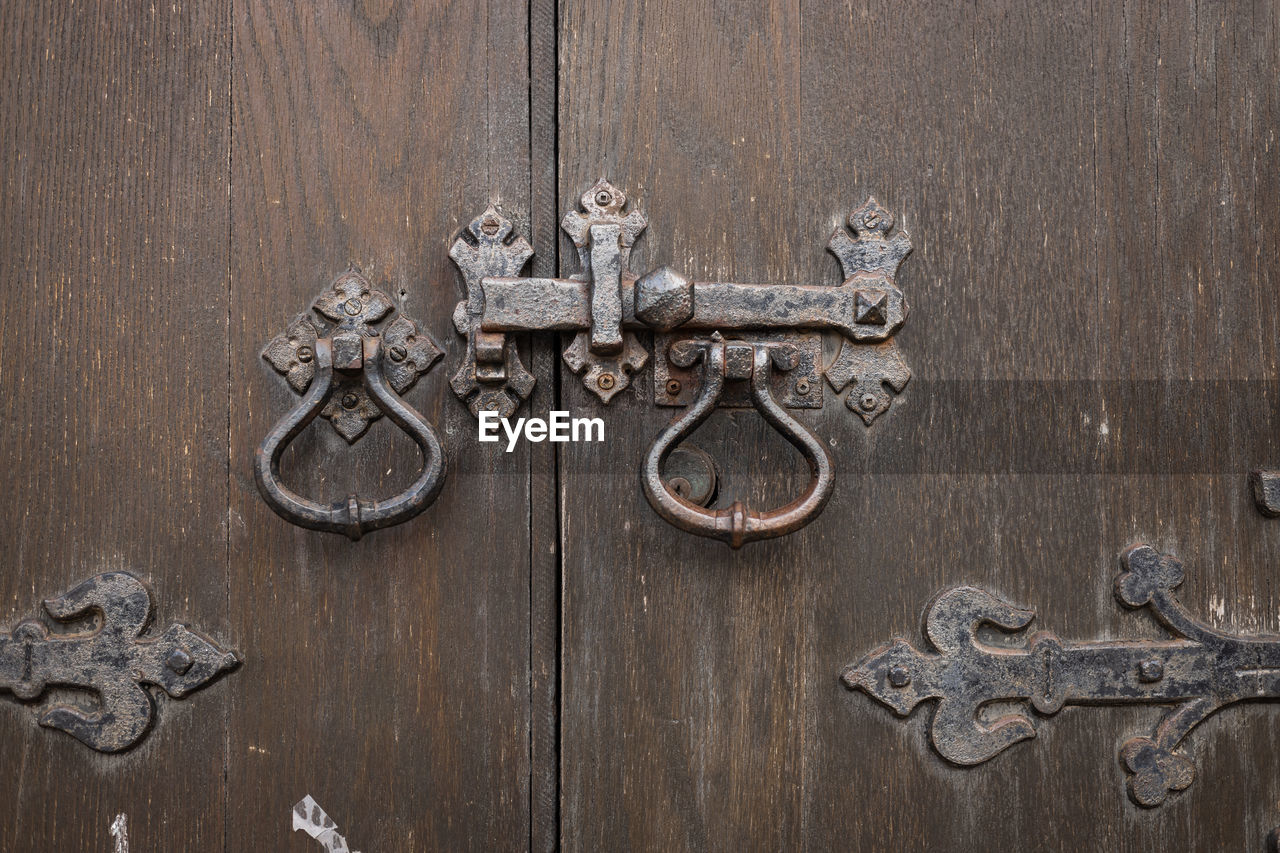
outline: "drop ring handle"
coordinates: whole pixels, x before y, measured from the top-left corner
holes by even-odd
[[[384,500],[366,501],[351,493],[344,502],[326,505],[302,496],[285,486],[280,477],[280,460],[286,448],[318,415],[334,391],[333,345],[331,338],[317,338],[315,344],[315,375],[303,399],[274,425],[255,453],[255,477],[259,490],[270,507],[285,520],[304,528],[345,534],[354,541],[366,532],[396,525],[413,518],[433,502],[442,488],[446,473],[444,454],[437,432],[419,413],[391,390],[383,376],[381,337],[363,337],[362,376],[364,387],[380,410],[415,441],[423,455],[423,463],[417,479],[405,491]]]
[[[660,432],[646,454],[641,471],[642,488],[653,509],[669,523],[686,532],[723,541],[735,549],[748,542],[787,535],[807,525],[819,515],[833,492],[834,476],[831,458],[822,442],[776,402],[769,387],[774,364],[785,370],[794,366],[794,354],[784,346],[768,343],[724,342],[717,333],[709,340],[686,340],[671,346],[671,362],[688,367],[701,357],[703,364],[700,392],[694,402]],[[669,489],[659,474],[668,455],[712,414],[719,402],[727,379],[750,379],[751,400],[764,419],[802,453],[810,469],[809,485],[802,495],[783,507],[763,512],[752,511],[739,500],[726,509],[710,510],[685,500]]]

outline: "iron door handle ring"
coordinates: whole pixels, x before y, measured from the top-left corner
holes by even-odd
[[[747,542],[783,536],[804,527],[820,514],[832,494],[834,483],[833,463],[822,442],[776,402],[769,385],[774,364],[788,370],[791,356],[784,346],[760,342],[726,342],[716,333],[708,340],[681,341],[672,347],[671,360],[686,367],[701,357],[703,364],[700,394],[685,412],[672,420],[658,435],[647,452],[641,471],[642,488],[650,504],[667,522],[686,532],[723,541],[735,549]],[[711,415],[718,405],[727,379],[750,379],[751,402],[769,424],[802,453],[810,469],[810,481],[805,492],[789,504],[773,510],[754,512],[739,500],[726,509],[710,510],[685,500],[668,488],[660,474],[665,459]]]
[[[413,439],[423,453],[423,463],[417,479],[404,491],[388,499],[367,501],[352,493],[345,501],[327,506],[298,494],[285,486],[280,476],[280,460],[286,448],[317,417],[334,392],[333,344],[330,338],[317,338],[314,348],[316,367],[315,375],[303,399],[271,429],[255,454],[255,478],[260,491],[269,506],[282,518],[301,527],[344,534],[354,541],[366,532],[392,526],[413,518],[433,502],[442,488],[446,474],[445,458],[437,432],[418,412],[392,391],[383,375],[382,339],[378,337],[365,337],[362,342],[363,352],[361,373],[364,387],[379,410]]]

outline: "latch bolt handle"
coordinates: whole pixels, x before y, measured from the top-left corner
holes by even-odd
[[[833,492],[834,480],[832,460],[820,440],[786,412],[772,396],[769,380],[774,366],[785,371],[794,365],[794,354],[781,347],[764,342],[726,342],[716,333],[708,340],[685,341],[672,347],[671,360],[686,367],[700,356],[704,364],[700,392],[693,404],[661,431],[646,455],[641,472],[642,487],[653,509],[671,524],[687,532],[724,541],[736,550],[747,542],[783,536],[804,527],[820,514]],[[750,379],[752,404],[771,425],[802,453],[810,469],[810,482],[804,494],[784,507],[764,512],[753,512],[740,501],[725,509],[711,510],[690,503],[668,488],[659,474],[668,455],[709,417],[717,407],[727,379]]]

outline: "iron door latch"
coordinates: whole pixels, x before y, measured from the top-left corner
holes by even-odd
[[[450,383],[474,414],[487,410],[508,418],[530,394],[536,381],[522,363],[511,332],[567,332],[573,335],[562,357],[587,388],[607,405],[650,359],[636,332],[653,331],[654,404],[689,408],[662,431],[648,450],[641,470],[642,488],[656,512],[679,529],[724,541],[732,546],[791,533],[818,517],[835,485],[832,461],[822,442],[785,410],[823,407],[822,375],[867,426],[887,409],[912,376],[893,339],[908,314],[907,301],[895,282],[897,269],[912,247],[905,231],[890,235],[894,217],[871,198],[848,217],[849,230],[837,228],[827,245],[840,261],[846,279],[839,286],[694,282],[667,266],[638,277],[629,270],[630,250],[648,223],[639,211],[626,211],[626,195],[603,179],[581,196],[581,211],[571,209],[561,224],[577,248],[582,272],[567,278],[518,277],[534,250],[492,205],[466,227],[450,251],[465,280],[466,297],[455,310],[454,325],[467,342],[465,358]],[[659,475],[665,460],[718,406],[752,406],[803,454],[810,467],[810,484],[802,496],[781,509],[757,512],[740,503],[714,511],[683,496]],[[840,354],[823,367],[820,333],[833,330],[843,336]]]
[[[1115,581],[1115,597],[1128,608],[1145,608],[1171,639],[1065,642],[1049,632],[1035,632],[1016,646],[987,644],[978,636],[984,624],[1011,633],[1027,628],[1035,612],[1017,608],[980,589],[963,585],[940,593],[929,606],[924,631],[937,654],[921,652],[900,638],[871,652],[841,675],[846,686],[866,693],[904,717],[923,701],[938,701],[930,726],[933,745],[942,757],[955,764],[976,766],[1020,741],[1035,737],[1036,729],[1031,717],[1018,713],[982,714],[987,704],[1029,703],[1039,715],[1054,715],[1066,705],[1155,704],[1172,706],[1151,736],[1133,736],[1120,747],[1120,757],[1129,775],[1128,789],[1131,800],[1142,807],[1158,807],[1171,792],[1186,789],[1194,779],[1194,764],[1178,749],[1192,729],[1228,705],[1245,700],[1280,700],[1280,636],[1238,636],[1214,628],[1191,615],[1173,593],[1185,576],[1179,561],[1144,544],[1129,549],[1122,557],[1124,571]]]
[[[90,747],[101,752],[122,752],[137,743],[151,726],[156,704],[144,684],[156,685],[173,698],[183,698],[240,665],[238,656],[183,625],[173,624],[157,637],[141,636],[152,616],[152,598],[147,586],[127,572],[109,572],[87,579],[62,596],[44,601],[44,608],[57,621],[68,622],[97,614],[100,623],[94,631],[74,633],[51,633],[43,621],[34,619],[21,622],[8,635],[0,634],[0,688],[8,688],[19,700],[34,701],[51,686],[69,687],[94,692],[99,696],[99,709],[91,711],[69,704],[56,704],[42,712],[39,725],[63,731]]]
[[[446,473],[444,454],[438,435],[426,419],[400,397],[444,355],[430,335],[402,313],[382,327],[394,307],[390,297],[375,288],[352,266],[313,302],[314,313],[301,313],[261,354],[303,399],[272,428],[255,454],[255,478],[262,496],[277,514],[296,525],[317,530],[343,533],[355,541],[368,531],[393,526],[414,517],[432,503],[443,486]],[[286,447],[318,416],[323,416],[350,445],[359,439],[373,421],[385,415],[416,442],[424,457],[417,479],[398,496],[370,502],[352,494],[344,501],[328,506],[297,494],[282,483],[279,464]]]

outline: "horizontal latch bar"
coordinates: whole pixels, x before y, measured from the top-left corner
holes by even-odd
[[[689,282],[664,267],[639,279],[624,275],[620,286],[624,328],[669,330],[834,329],[857,341],[880,341],[892,335],[905,319],[906,305],[900,290],[885,276],[875,273],[858,273],[836,288],[828,286]],[[485,277],[482,281],[485,302],[480,326],[486,332],[542,331],[583,331],[591,328],[591,283],[577,279]]]

